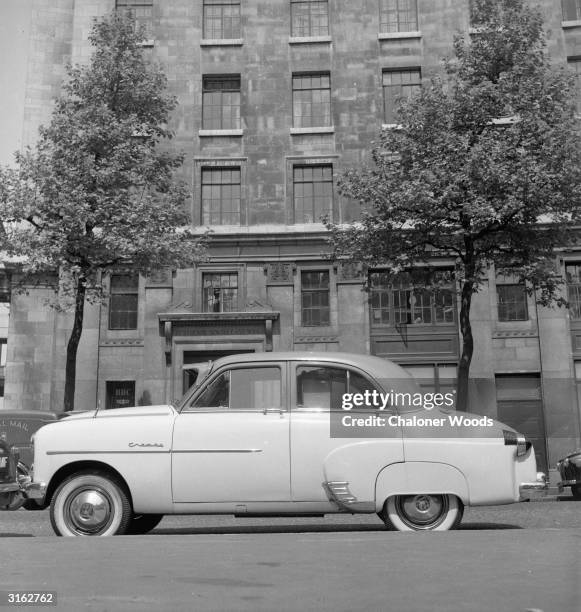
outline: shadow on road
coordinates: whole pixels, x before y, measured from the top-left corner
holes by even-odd
[[[0,533],[0,538],[5,537],[34,537],[34,535],[32,534],[11,533],[10,533]]]
[[[259,525],[228,527],[215,527],[161,528],[153,530],[150,535],[208,535],[215,534],[224,535],[256,533],[268,534],[277,533],[327,533],[332,532],[336,533],[355,532],[386,532],[385,526],[379,525],[329,525],[317,524],[315,525],[275,525],[265,526]],[[468,523],[460,525],[459,530],[489,530],[522,529],[519,525],[493,523]]]

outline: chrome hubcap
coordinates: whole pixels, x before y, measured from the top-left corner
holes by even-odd
[[[409,525],[416,528],[428,528],[436,525],[443,520],[448,507],[447,496],[420,494],[421,495],[403,496],[399,498],[398,503],[401,518]]]
[[[92,488],[80,491],[76,491],[69,499],[67,503],[66,514],[70,527],[78,533],[85,534],[93,534],[98,533],[105,529],[110,522],[112,513],[111,512],[112,505],[109,497],[104,491]]]

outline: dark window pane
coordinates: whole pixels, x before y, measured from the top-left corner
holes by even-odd
[[[523,284],[507,284],[503,285],[497,284],[498,310],[498,317],[499,321],[509,321],[528,320],[526,293],[525,288]]]
[[[135,381],[107,381],[106,386],[106,408],[109,409],[131,407],[135,405]]]
[[[240,225],[241,200],[241,188],[240,181],[241,173],[239,168],[203,168],[202,173],[202,223],[213,225]]]
[[[237,273],[204,273],[202,280],[202,292],[203,312],[235,312],[238,308],[238,277]]]

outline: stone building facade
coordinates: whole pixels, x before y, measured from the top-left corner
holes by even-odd
[[[111,298],[103,306],[88,305],[78,360],[76,407],[80,409],[166,402],[178,398],[193,379],[186,365],[236,351],[317,350],[371,353],[398,361],[426,384],[440,389],[453,386],[460,345],[456,299],[450,290],[434,295],[404,285],[386,286],[379,270],[371,272],[371,292],[364,292],[359,269],[329,263],[321,214],[343,223],[357,218],[358,207],[337,194],[337,179],[344,170],[369,162],[369,151],[383,124],[392,123],[396,97],[410,94],[441,69],[440,59],[450,54],[454,32],[469,32],[469,0],[117,0],[118,8],[131,7],[149,32],[143,50],[162,65],[180,104],[171,121],[176,134],[172,146],[186,154],[181,176],[192,185],[191,215],[193,226],[212,229],[210,260],[194,269],[162,272],[140,279],[122,271],[110,278]],[[472,315],[476,347],[472,368],[472,410],[510,423],[534,439],[540,462],[545,468],[580,442],[578,387],[581,382],[581,309],[540,309],[513,280],[497,278],[491,270],[487,287],[475,296]],[[71,319],[45,307],[51,289],[39,287],[24,295],[12,294],[3,358],[5,408],[61,409],[64,386],[64,355]],[[39,124],[49,120],[52,100],[58,93],[66,62],[86,61],[90,53],[87,37],[93,19],[115,9],[116,0],[34,0],[23,134],[25,142],[34,142]],[[581,66],[581,0],[541,0],[550,36],[549,49],[555,65]],[[558,256],[573,304],[581,303],[578,267],[581,253],[567,252]],[[438,271],[452,269],[453,260],[433,262]]]

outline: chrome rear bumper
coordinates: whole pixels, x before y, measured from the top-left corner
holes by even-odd
[[[33,499],[39,501],[43,501],[46,495],[47,489],[47,483],[28,482],[23,485],[22,489],[25,495],[29,499]]]
[[[534,495],[537,493],[541,494],[547,491],[548,487],[548,483],[546,475],[542,472],[538,472],[536,482],[532,483],[521,483],[519,487],[519,500],[522,501],[528,500],[534,497],[541,496],[543,495]]]

